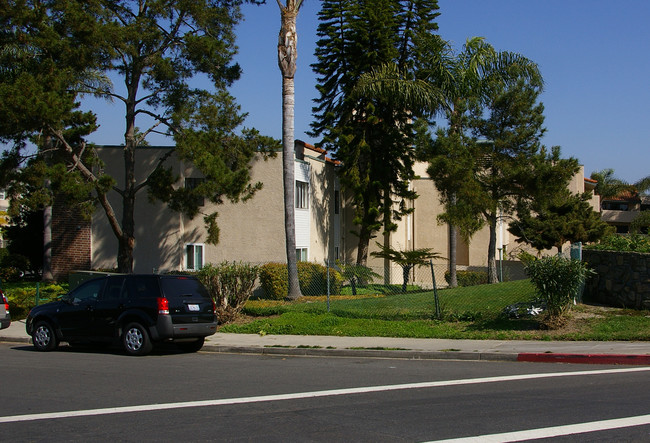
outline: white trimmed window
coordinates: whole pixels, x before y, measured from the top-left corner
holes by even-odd
[[[304,262],[308,261],[308,248],[297,248],[296,251],[296,257],[297,261]]]
[[[204,259],[204,244],[187,244],[185,248],[185,270],[199,270],[203,267]]]
[[[295,207],[299,209],[305,209],[309,208],[309,183],[300,181],[296,181],[295,200]]]

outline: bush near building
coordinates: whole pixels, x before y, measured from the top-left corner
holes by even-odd
[[[268,263],[261,266],[259,276],[261,285],[266,299],[282,300],[288,296],[288,274],[286,264],[280,263]],[[298,270],[299,283],[303,295],[312,296],[327,295],[328,291],[327,282],[327,268],[320,264],[308,262],[300,262],[297,264]],[[331,268],[329,270],[329,294],[340,294],[342,286],[343,280],[339,272]]]

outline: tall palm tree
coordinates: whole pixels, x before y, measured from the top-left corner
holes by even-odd
[[[415,113],[426,114],[443,114],[448,122],[448,135],[461,141],[460,135],[465,131],[463,117],[469,102],[481,103],[487,100],[491,92],[502,85],[513,84],[518,78],[524,78],[541,85],[542,79],[537,65],[528,59],[518,54],[505,51],[498,52],[481,37],[475,37],[468,39],[460,53],[455,53],[450,43],[437,36],[432,36],[426,43],[426,51],[429,55],[417,69],[418,79],[414,81],[399,74],[394,66],[385,66],[363,77],[359,83],[358,94],[370,94],[400,100]],[[456,286],[456,254],[458,229],[456,224],[449,222],[449,258],[450,286]],[[455,206],[456,196],[453,190],[447,190],[445,197],[447,206]]]
[[[288,299],[297,299],[302,296],[298,279],[295,235],[294,200],[295,187],[294,168],[295,161],[294,146],[294,109],[295,101],[294,76],[296,71],[297,47],[297,40],[296,19],[303,0],[286,0],[286,5],[277,0],[281,15],[281,26],[278,44],[278,63],[282,76],[282,101],[283,120],[282,124],[283,156],[284,207],[285,221],[286,249],[288,274]]]

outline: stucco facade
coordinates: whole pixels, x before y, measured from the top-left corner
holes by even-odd
[[[253,182],[261,182],[264,186],[247,202],[232,203],[228,201],[216,207],[206,201],[204,213],[219,212],[217,220],[221,232],[218,245],[207,244],[204,219],[201,214],[192,219],[168,209],[162,204],[149,202],[145,193],[141,192],[136,200],[134,266],[134,272],[168,271],[188,269],[187,245],[195,245],[202,263],[218,263],[224,261],[242,261],[256,263],[286,260],[284,230],[282,162],[281,154],[273,158],[265,159],[260,155],[253,160],[251,172]],[[307,208],[296,209],[297,229],[302,229],[297,236],[308,243],[297,242],[297,246],[306,249],[306,260],[323,263],[325,259],[335,260],[335,246],[341,248],[342,240],[334,237],[334,225],[340,225],[334,214],[335,193],[338,189],[335,174],[336,163],[326,158],[321,151],[307,145],[306,149],[297,149],[296,177],[308,182],[309,199]],[[102,210],[98,210],[92,220],[91,268],[96,269],[111,269],[116,267],[117,241]],[[170,148],[147,147],[137,150],[138,181],[143,180],[154,168],[158,159],[167,153]],[[118,184],[123,182],[121,147],[100,147],[97,151],[105,163],[105,171],[115,177]],[[185,164],[172,155],[165,163],[180,179],[178,185],[182,185],[185,178],[201,178],[199,174],[191,164]],[[121,204],[114,193],[110,199],[120,220]]]
[[[223,261],[241,261],[259,264],[285,261],[282,161],[280,154],[273,158],[255,157],[251,167],[252,181],[264,183],[262,188],[250,201],[204,207],[204,213],[219,212],[217,220],[220,229],[220,239],[217,245],[207,244],[203,216],[199,215],[193,219],[168,209],[163,204],[150,202],[143,191],[137,196],[135,216],[134,272],[178,271],[197,268],[208,263],[219,263]],[[298,140],[296,146],[295,174],[302,190],[307,190],[308,200],[300,203],[296,209],[296,245],[304,260],[321,263],[338,259],[345,262],[354,262],[356,258],[358,239],[352,232],[356,228],[352,222],[355,210],[341,192],[336,173],[337,163],[326,157],[324,151]],[[408,203],[415,210],[397,223],[397,230],[390,235],[390,246],[398,250],[430,248],[443,257],[437,264],[445,264],[449,255],[449,227],[438,223],[438,217],[443,211],[438,192],[426,173],[426,164],[416,164],[417,178],[410,185],[420,198]],[[91,269],[115,269],[117,260],[117,241],[103,212],[100,208],[92,218],[89,229],[89,264]],[[459,267],[485,267],[488,261],[487,250],[489,232],[486,227],[474,235],[469,244],[458,238],[457,263]],[[159,159],[169,153],[169,147],[146,147],[137,150],[138,181],[142,181],[155,167]],[[105,171],[114,177],[118,184],[123,183],[123,152],[121,147],[100,147],[97,152],[105,163]],[[185,164],[172,155],[165,162],[180,179],[177,186],[184,186],[185,180],[202,177],[191,164]],[[503,223],[497,230],[497,247],[504,256],[518,246]],[[569,186],[573,192],[583,192],[588,184],[581,169]],[[114,192],[109,198],[121,221],[121,203]],[[377,270],[383,269],[383,260],[370,257],[368,264]],[[401,270],[391,269],[392,282],[401,282]],[[377,250],[375,240],[384,242],[380,232],[370,243],[370,252]]]

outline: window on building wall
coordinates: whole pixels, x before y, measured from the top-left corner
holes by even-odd
[[[296,257],[297,261],[301,261],[303,262],[308,261],[308,249],[306,248],[297,248],[296,251]]]
[[[334,193],[334,214],[337,215],[340,213],[340,190],[335,190]]]
[[[204,182],[205,178],[185,178],[185,188],[188,189],[192,190],[199,186],[200,184]],[[197,202],[198,206],[204,206],[205,202],[203,197],[199,196],[198,198],[197,196]]]
[[[185,266],[186,270],[200,270],[203,266],[203,258],[204,244],[187,244],[185,250]]]
[[[295,207],[299,209],[307,209],[309,206],[309,184],[306,182],[296,181],[295,200]]]

